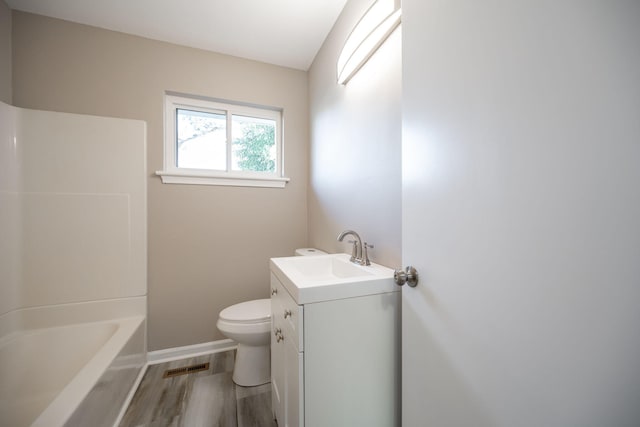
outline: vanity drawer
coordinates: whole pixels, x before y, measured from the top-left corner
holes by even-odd
[[[303,350],[303,306],[297,305],[284,286],[280,282],[272,272],[271,277],[272,316],[274,324],[282,325],[282,332],[285,339],[292,339],[299,352]]]

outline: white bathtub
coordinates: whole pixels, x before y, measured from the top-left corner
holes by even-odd
[[[107,320],[44,328],[18,330],[4,336],[0,341],[0,425],[16,427],[25,426],[42,426],[53,427],[89,425],[94,426],[112,426],[128,393],[145,361],[145,317],[139,315]]]

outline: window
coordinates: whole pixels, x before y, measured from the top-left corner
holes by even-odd
[[[282,153],[282,111],[276,108],[252,106],[226,101],[216,101],[198,97],[190,97],[174,94],[165,94],[165,127],[164,170],[156,172],[162,179],[163,183],[272,187],[284,187],[289,180],[283,176]]]

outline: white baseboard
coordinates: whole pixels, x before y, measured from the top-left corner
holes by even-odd
[[[189,357],[193,357],[235,349],[238,345],[233,340],[227,339],[181,347],[179,347],[152,351],[147,353],[147,364],[150,365],[176,360]]]

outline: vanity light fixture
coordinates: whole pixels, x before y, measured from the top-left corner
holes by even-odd
[[[401,9],[397,0],[377,0],[367,11],[356,25],[346,41],[337,62],[337,80],[339,84],[346,84],[376,51],[401,22]]]

